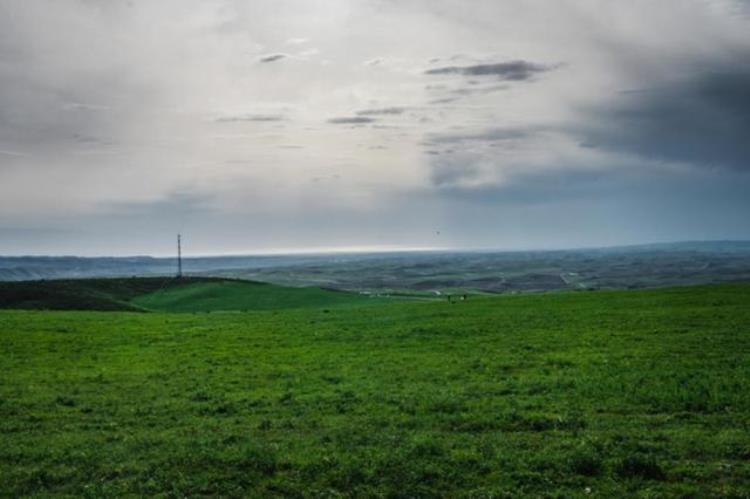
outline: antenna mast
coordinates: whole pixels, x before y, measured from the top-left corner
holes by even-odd
[[[177,236],[177,245],[178,259],[177,278],[181,278],[182,276],[182,266],[181,245],[181,236],[179,233]]]

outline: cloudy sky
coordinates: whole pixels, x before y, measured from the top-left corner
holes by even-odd
[[[682,240],[750,238],[750,2],[735,0],[0,0],[0,254],[168,254],[177,231],[184,233],[189,254],[247,253],[338,248],[555,248]]]

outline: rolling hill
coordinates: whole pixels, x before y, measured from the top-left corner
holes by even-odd
[[[359,294],[318,288],[305,288],[287,287],[249,281],[214,278],[189,277],[180,279],[153,277],[142,278],[82,279],[8,282],[0,283],[0,309],[131,311],[203,312],[239,310],[263,310],[308,307],[324,307],[370,303],[378,301]]]
[[[304,288],[288,287],[249,281],[213,279],[192,279],[193,281],[178,286],[168,287],[135,297],[130,303],[147,310],[170,312],[188,312],[270,310],[293,308],[322,307],[363,304],[375,301],[366,296],[347,292],[317,288]]]

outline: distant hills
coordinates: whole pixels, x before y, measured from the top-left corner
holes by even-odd
[[[406,291],[433,294],[476,292],[498,293],[522,291],[545,291],[569,289],[599,289],[640,288],[750,280],[750,241],[695,241],[616,247],[545,251],[446,251],[255,256],[229,256],[184,258],[184,269],[190,276],[237,278],[298,287],[319,287],[377,293]],[[175,258],[129,257],[26,257],[0,257],[0,281],[145,276],[172,276],[176,270]]]
[[[35,256],[0,256],[0,281],[14,281],[40,279],[82,278],[101,277],[159,276],[174,275],[177,265],[176,258],[158,258],[146,256],[120,257]],[[244,268],[262,268],[269,265],[281,265],[288,261],[287,257],[263,256],[259,257],[251,256],[213,257],[189,258],[184,259],[189,269],[194,272],[208,272],[221,269]]]

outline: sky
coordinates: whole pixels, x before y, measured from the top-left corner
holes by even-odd
[[[0,254],[171,255],[176,233],[182,232],[187,255],[313,251],[442,248],[546,249],[708,239],[750,239],[750,2],[741,0],[253,0],[0,0]]]

